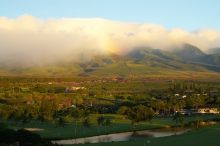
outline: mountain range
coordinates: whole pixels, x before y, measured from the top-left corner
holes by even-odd
[[[147,47],[140,48],[136,48],[132,51],[123,56],[114,54],[102,55],[98,55],[94,56],[91,60],[84,62],[70,62],[66,63],[62,62],[54,64],[40,66],[22,67],[7,67],[1,66],[0,71],[0,75],[5,76],[25,75],[34,76],[99,76],[118,75],[122,76],[135,75],[150,75],[168,74],[176,72],[201,72],[210,73],[208,72],[219,74],[220,72],[220,48],[216,48],[212,49],[207,53],[205,53],[195,46],[189,44],[185,44],[179,48],[175,48],[168,50],[164,50]]]

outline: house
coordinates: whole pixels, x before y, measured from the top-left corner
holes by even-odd
[[[178,111],[175,112],[178,112],[183,115],[187,115],[200,114],[220,114],[220,110],[219,112],[218,108],[200,108],[196,109],[182,109]]]
[[[71,87],[70,89],[73,91],[82,90],[86,88],[84,87]]]
[[[31,90],[27,87],[22,87],[20,88],[21,92],[30,92]]]
[[[183,99],[187,97],[188,96],[184,95],[182,97]]]
[[[218,109],[219,108],[199,108],[197,111],[197,113],[202,114],[219,114],[220,113]]]
[[[73,87],[68,87],[66,88],[66,92],[72,92],[80,90],[83,90],[87,88],[83,87],[71,86]]]

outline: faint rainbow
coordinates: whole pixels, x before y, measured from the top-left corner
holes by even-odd
[[[106,38],[105,43],[106,44],[104,44],[106,49],[108,53],[119,54],[123,53],[120,51],[122,51],[121,48],[116,44],[118,43],[115,43],[112,39],[108,38]]]

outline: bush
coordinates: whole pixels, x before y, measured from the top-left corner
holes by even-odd
[[[37,134],[33,133],[29,131],[23,130],[24,129],[16,131],[11,129],[6,128],[2,128],[1,130],[0,128],[0,146],[9,146],[7,145],[16,146],[18,145],[23,146],[52,146],[54,145],[49,142],[51,141],[47,141],[43,139]]]

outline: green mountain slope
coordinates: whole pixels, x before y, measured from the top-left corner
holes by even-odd
[[[89,61],[81,63],[65,62],[56,63],[46,65],[25,67],[8,67],[0,66],[0,76],[10,75],[33,76],[66,76],[70,77],[75,76],[99,76],[99,77],[111,75],[129,76],[156,75],[165,74],[175,72],[220,72],[220,54],[205,54],[198,48],[189,44],[186,44],[179,48],[172,49],[168,51],[158,49],[148,48],[137,48],[125,55],[121,56],[115,54],[103,55],[99,55],[95,56]]]

